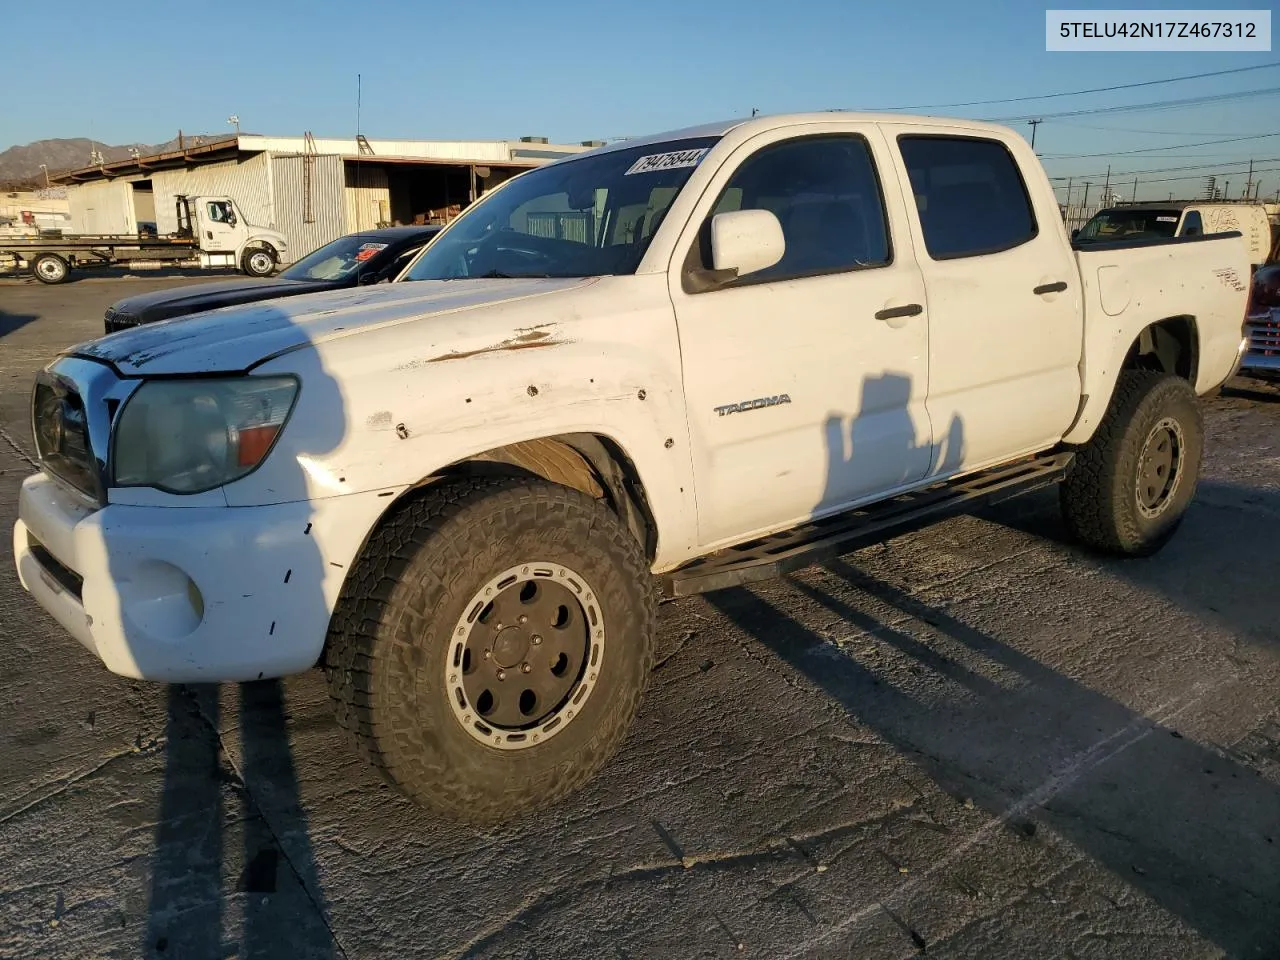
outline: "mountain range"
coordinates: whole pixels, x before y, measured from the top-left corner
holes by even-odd
[[[134,148],[144,156],[178,148],[177,138],[161,144],[107,145],[82,137],[41,140],[29,144],[12,146],[0,153],[0,185],[11,187],[43,185],[44,174],[40,164],[46,165],[50,175],[90,165],[92,151],[97,150],[106,162],[128,158]],[[216,137],[208,134],[197,134],[184,137],[188,144],[198,138],[206,142]],[[223,138],[230,134],[222,133],[217,138]]]

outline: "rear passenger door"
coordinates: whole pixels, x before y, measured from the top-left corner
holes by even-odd
[[[923,285],[907,234],[905,205],[894,183],[887,145],[874,125],[831,123],[781,128],[747,141],[720,167],[679,240],[668,281],[678,323],[702,543],[707,547],[835,511],[844,505],[920,481],[931,462],[931,434],[925,410],[928,335]],[[779,264],[713,289],[700,291],[686,282],[691,267],[710,267],[710,220],[716,213],[764,208],[779,217],[787,248]]]
[[[928,410],[935,432],[953,438],[949,456],[935,455],[929,474],[938,477],[983,467],[1054,445],[1073,420],[1081,398],[1079,366],[1083,333],[1082,300],[1077,268],[1050,187],[1041,175],[1026,181],[1019,169],[1040,170],[1026,142],[984,138],[964,129],[886,126],[886,132],[896,144],[902,184],[915,203],[912,218],[930,309]]]

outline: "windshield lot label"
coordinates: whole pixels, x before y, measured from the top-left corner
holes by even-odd
[[[701,148],[644,156],[637,159],[624,175],[629,175],[696,166],[707,152],[709,148]]]

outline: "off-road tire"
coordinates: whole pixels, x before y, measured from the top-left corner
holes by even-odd
[[[31,263],[31,272],[36,279],[43,283],[53,285],[65,282],[70,274],[70,268],[68,262],[63,258],[53,253],[44,253],[36,257]]]
[[[261,247],[247,249],[242,255],[241,264],[242,271],[249,276],[257,278],[263,278],[271,276],[277,265],[275,257],[271,250]]]
[[[1118,556],[1148,556],[1160,550],[1176,532],[1195,493],[1203,450],[1203,421],[1195,393],[1187,381],[1175,375],[1149,371],[1123,371],[1107,411],[1094,436],[1080,448],[1060,490],[1060,502],[1065,523],[1074,538],[1095,550]],[[1180,475],[1153,517],[1145,514],[1141,506],[1137,487],[1144,449],[1159,424],[1172,421],[1180,435]]]
[[[347,582],[331,622],[323,664],[338,720],[367,760],[410,798],[447,818],[480,826],[495,824],[551,804],[578,789],[606,764],[623,740],[638,709],[653,664],[657,606],[653,580],[641,546],[608,506],[580,492],[533,477],[492,476],[441,481],[394,510],[373,534]],[[579,573],[596,596],[607,636],[594,687],[564,729],[535,746],[503,751],[475,739],[454,714],[445,677],[454,626],[489,579],[518,564],[540,561],[561,564]]]

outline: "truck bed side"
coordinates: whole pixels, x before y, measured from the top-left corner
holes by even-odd
[[[1085,325],[1081,356],[1082,402],[1078,418],[1064,439],[1075,444],[1089,439],[1105,411],[1126,356],[1143,331],[1153,324],[1173,320],[1191,332],[1193,367],[1190,372],[1196,392],[1201,395],[1222,384],[1233,372],[1241,342],[1249,279],[1247,244],[1238,232],[1152,242],[1100,244],[1077,247],[1076,256],[1084,293]]]

